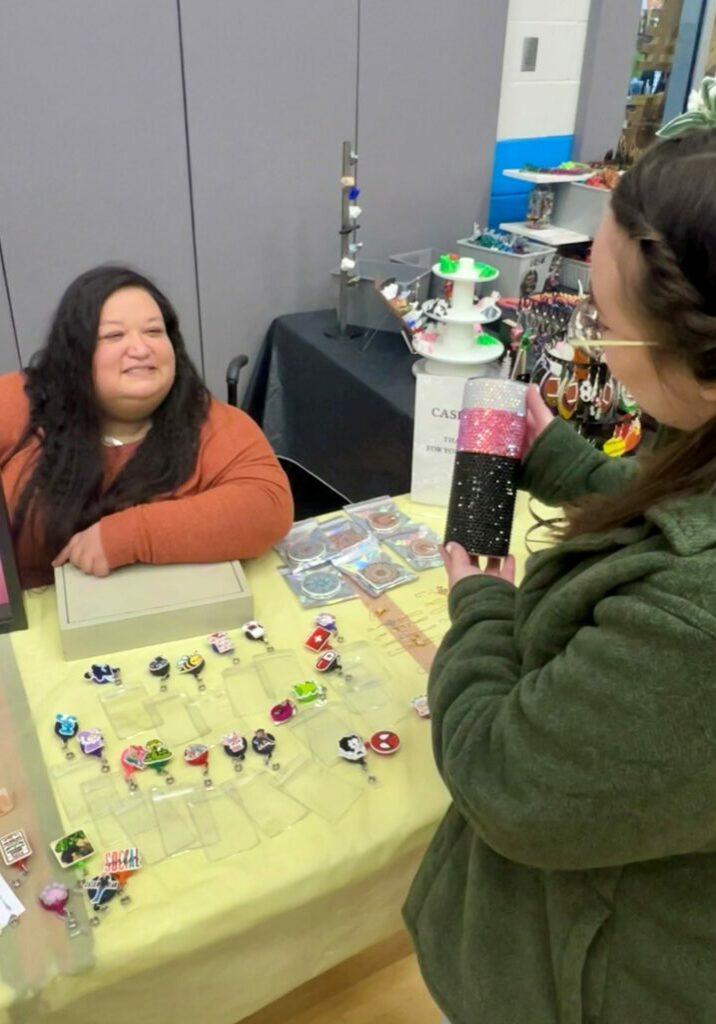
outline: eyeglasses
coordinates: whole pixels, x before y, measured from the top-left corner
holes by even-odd
[[[607,339],[603,337],[605,330],[601,322],[598,311],[591,297],[587,297],[576,305],[567,329],[566,341],[576,349],[580,349],[586,353],[589,358],[595,361],[602,361],[605,349],[615,347],[655,347],[655,342],[639,340],[617,340]]]

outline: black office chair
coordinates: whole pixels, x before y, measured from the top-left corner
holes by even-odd
[[[278,460],[287,475],[293,495],[296,521],[340,510],[350,499],[333,488],[299,463],[287,457],[278,455]],[[238,408],[238,383],[242,368],[248,364],[249,360],[245,354],[240,354],[232,359],[228,365],[226,373],[227,403]]]

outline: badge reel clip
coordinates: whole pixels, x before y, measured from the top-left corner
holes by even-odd
[[[71,939],[82,933],[78,921],[67,907],[70,895],[69,890],[64,884],[52,882],[41,891],[38,900],[41,907],[45,910],[59,917],[64,923]]]
[[[77,737],[80,748],[83,754],[88,757],[94,757],[100,761],[100,769],[102,773],[106,774],[110,772],[110,765],[104,753],[105,743],[104,737],[101,731],[96,728],[88,730],[79,731]]]
[[[68,744],[77,734],[79,730],[79,726],[78,719],[72,715],[66,715],[58,713],[55,717],[54,727],[54,731],[62,743],[65,758],[69,761],[75,760],[75,752],[69,748]]]
[[[236,665],[240,664],[240,659],[235,653],[235,645],[226,631],[220,631],[211,634],[208,638],[209,645],[213,652],[219,655],[224,656],[233,653],[232,664]]]
[[[274,771],[280,770],[280,764],[271,761],[276,747],[276,738],[270,733],[259,727],[255,732],[251,742],[251,745],[254,752],[263,758],[266,767],[270,767]]]
[[[248,745],[244,737],[237,732],[233,731],[221,737],[221,743],[225,754],[233,760],[233,764],[234,770],[237,774],[242,772]]]
[[[160,681],[160,691],[165,693],[168,689],[168,681],[170,677],[171,670],[171,666],[168,659],[160,655],[155,657],[149,662],[148,669],[150,675]]]
[[[206,685],[200,677],[206,665],[205,659],[197,651],[190,655],[184,655],[177,660],[177,667],[181,675],[186,675],[193,676],[196,680],[198,692],[204,693],[206,689]]]
[[[183,755],[185,764],[189,766],[201,768],[204,779],[204,787],[208,789],[213,788],[213,782],[209,775],[209,747],[203,744],[197,743],[193,743],[186,747]]]
[[[121,670],[117,667],[113,667],[105,663],[91,664],[90,669],[84,673],[84,679],[97,685],[121,685]]]
[[[350,734],[341,738],[338,743],[338,756],[349,763],[358,764],[367,775],[367,780],[369,784],[374,784],[378,781],[376,776],[371,773],[366,759],[367,753],[367,749],[360,737],[354,734]]]
[[[242,631],[246,639],[264,644],[268,653],[274,653],[274,648],[269,642],[264,627],[258,622],[254,620],[250,620],[242,625]]]
[[[149,768],[164,778],[166,785],[170,786],[174,784],[175,780],[173,776],[168,770],[167,766],[173,757],[173,753],[171,749],[164,744],[160,739],[156,738],[148,740],[144,746],[144,756],[143,769]]]
[[[0,837],[0,855],[6,867],[11,867],[20,872],[20,876],[13,880],[12,887],[18,889],[29,873],[27,863],[33,852],[25,833],[21,828]]]

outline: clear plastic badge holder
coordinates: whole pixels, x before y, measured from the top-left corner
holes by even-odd
[[[202,705],[200,700],[190,698],[184,693],[172,693],[151,699],[147,704],[151,711],[161,722],[160,737],[164,744],[171,748],[185,745],[207,734],[209,730],[201,709]]]
[[[126,845],[138,847],[141,852],[142,860],[145,865],[153,865],[165,859],[165,851],[150,797],[139,793],[135,793],[126,797],[114,806],[113,813],[116,822],[121,828],[126,838]]]
[[[307,811],[305,807],[275,785],[270,774],[264,771],[253,775],[243,775],[223,787],[226,792],[246,813],[265,836],[272,838],[285,831],[306,816]]]
[[[338,759],[338,743],[341,738],[355,731],[352,724],[350,715],[346,709],[329,703],[322,706],[315,706],[310,709],[302,710],[287,726],[321,764],[328,766],[336,765]]]
[[[354,599],[358,596],[354,586],[333,565],[325,565],[319,568],[307,570],[301,573],[293,572],[285,567],[279,567],[278,572],[297,598],[304,609],[317,608]]]
[[[100,841],[104,849],[116,849],[129,845],[129,838],[114,814],[115,808],[123,804],[127,799],[127,785],[119,772],[100,776],[86,782],[82,786],[82,798],[93,824],[92,832]]]
[[[407,562],[415,571],[422,571],[443,566],[439,548],[442,541],[429,527],[422,525],[403,533],[385,538],[383,543]]]
[[[331,556],[339,554],[361,542],[369,536],[370,532],[360,521],[341,515],[321,522],[321,529],[326,540]]]
[[[275,695],[266,693],[263,681],[257,670],[256,665],[257,658],[251,663],[242,663],[237,666],[227,667],[222,673],[223,686],[230,695],[232,703],[239,715],[262,713],[265,715],[268,701],[276,702]]]
[[[341,768],[331,769],[321,766],[314,761],[298,757],[284,768],[275,781],[277,787],[309,810],[333,824],[337,823],[350,809],[366,790],[351,783],[345,776]]]
[[[85,799],[83,789],[84,785],[94,780],[102,780],[107,777],[101,773],[99,758],[82,756],[81,760],[66,761],[54,766],[50,769],[51,780],[61,807],[64,812],[69,824],[83,821],[87,814],[88,809]]]
[[[326,539],[321,530],[319,523],[314,519],[310,519],[295,524],[287,536],[274,548],[293,573],[300,573],[320,565],[327,561],[330,553]]]
[[[306,675],[295,653],[290,650],[281,650],[270,654],[262,655],[254,659],[254,665],[261,680],[266,697],[273,701],[280,699],[285,699],[291,690],[292,686],[303,681]]]
[[[238,728],[237,720],[238,712],[230,694],[225,690],[219,691],[207,691],[189,702],[188,712],[192,720],[202,722],[206,725],[207,732],[213,735],[225,733],[231,728]],[[197,733],[197,735],[205,735],[205,733]]]
[[[260,840],[250,817],[241,805],[223,787],[215,790],[204,792],[186,801],[197,833],[202,836],[217,836],[216,842],[204,846],[204,853],[209,861],[217,861],[238,853],[246,852],[256,846]]]
[[[417,577],[414,573],[393,561],[390,557],[382,552],[376,537],[372,537],[334,559],[334,564],[371,596],[378,596],[388,590],[403,584],[415,581]]]
[[[172,858],[189,850],[211,845],[219,840],[219,833],[215,830],[200,835],[192,816],[188,802],[195,801],[203,790],[199,790],[195,787],[177,787],[169,789],[154,787],[151,792],[151,802],[153,806],[157,826],[165,855]]]
[[[148,701],[147,689],[140,685],[134,686],[104,686],[99,696],[103,709],[118,739],[125,739],[145,731],[155,729],[162,724],[162,719],[153,703]]]
[[[335,680],[337,691],[366,732],[393,727],[407,716],[405,702],[399,700],[392,694],[389,684],[389,674],[378,654],[370,644],[363,640],[344,647],[341,652],[342,675]]]
[[[355,520],[360,523],[381,539],[387,536],[401,532],[415,525],[406,514],[399,509],[391,497],[385,496],[363,502],[344,506],[344,511]]]

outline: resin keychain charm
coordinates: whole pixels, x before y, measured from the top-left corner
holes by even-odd
[[[272,722],[276,725],[281,725],[286,723],[296,716],[297,712],[297,706],[290,700],[285,700],[271,708],[270,715]]]
[[[273,646],[269,643],[264,627],[255,620],[250,620],[242,625],[242,631],[245,637],[251,641],[260,642],[264,644],[268,653],[272,653],[274,650]]]
[[[276,744],[275,736],[260,728],[255,731],[251,744],[254,752],[263,757],[266,767],[271,767],[273,771],[278,771],[281,766],[277,763],[271,763]]]
[[[84,755],[94,757],[99,759],[101,772],[107,774],[110,770],[110,766],[104,753],[105,741],[103,735],[99,729],[95,728],[78,732],[77,737],[80,748]]]
[[[92,664],[89,670],[84,673],[84,679],[97,685],[121,685],[121,670],[117,667],[113,667],[105,663],[99,663],[97,664]]]
[[[70,894],[68,888],[60,883],[52,882],[41,891],[38,900],[41,907],[47,911],[56,915],[65,923],[70,937],[74,937],[80,934],[81,929],[75,917],[67,908]]]
[[[221,744],[226,755],[233,759],[234,772],[240,773],[243,769],[243,762],[245,758],[248,746],[245,738],[237,732],[233,731],[221,737]]]
[[[168,681],[170,676],[171,668],[169,660],[162,656],[157,656],[149,662],[148,668],[149,674],[160,680],[160,692],[166,692],[168,688]]]
[[[63,745],[64,753],[65,758],[70,761],[75,759],[75,753],[68,746],[70,740],[76,736],[79,730],[78,720],[75,716],[69,715],[58,714],[55,716],[54,731],[61,741]]]
[[[209,775],[209,747],[203,744],[195,743],[186,747],[183,755],[185,764],[193,767],[197,767],[201,768],[204,779],[204,785],[207,789],[212,788],[213,783]]]
[[[192,653],[194,654],[181,656],[176,663],[180,674],[193,676],[196,680],[199,692],[204,692],[206,689],[206,685],[200,678],[206,664],[205,659],[197,652]]]
[[[363,771],[367,773],[367,781],[372,784],[377,783],[377,777],[371,774],[366,760],[367,750],[362,740],[355,733],[341,738],[338,743],[338,753],[340,757],[350,763],[354,763],[359,765]]]
[[[173,752],[157,737],[146,742],[144,746],[144,762],[143,767],[153,769],[155,773],[164,777],[165,781],[168,786],[173,785],[175,780],[166,767],[173,757]]]

